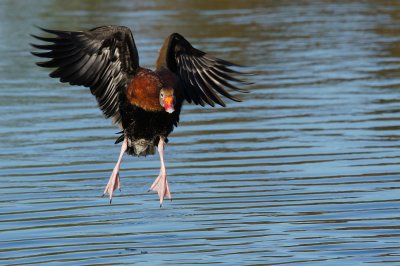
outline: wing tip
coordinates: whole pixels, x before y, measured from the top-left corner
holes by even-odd
[[[45,68],[48,67],[47,64],[49,62],[45,61],[47,62],[35,62],[35,63],[37,66]],[[32,51],[31,53],[33,54]]]
[[[42,31],[52,34],[59,36],[63,35],[67,35],[71,33],[70,31],[58,30],[50,29],[39,26],[34,24],[33,26],[37,28]]]
[[[221,100],[221,102],[217,102],[217,104],[225,108],[226,106],[225,102]],[[214,106],[213,105],[213,107],[214,107]]]
[[[58,41],[60,39],[58,38],[44,37],[33,34],[30,34],[30,36],[38,40],[49,43],[54,43]]]
[[[53,58],[51,57],[46,56],[47,53],[46,52],[42,53],[44,52],[37,52],[31,51],[30,53],[35,56],[42,58]]]
[[[34,34],[29,34],[30,36],[36,39],[39,39],[39,41],[41,37]]]
[[[39,45],[33,43],[29,43],[30,46],[36,49],[41,49]],[[32,52],[31,51],[31,53],[32,53]]]
[[[235,102],[243,102],[243,100],[239,98],[232,95],[229,96],[231,97],[226,97],[229,99]],[[215,103],[224,108],[228,107],[227,106],[227,104],[225,102],[221,100],[221,102],[215,102]],[[216,106],[212,105],[210,106],[214,107]]]

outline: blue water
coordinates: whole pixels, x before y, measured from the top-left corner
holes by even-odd
[[[255,265],[400,265],[400,25],[400,6],[396,2],[372,1],[325,2],[297,1],[146,1],[142,3],[130,1],[0,1],[0,174],[0,265],[188,265],[192,264]],[[35,41],[28,35],[40,33],[33,25],[59,29],[86,29],[105,24],[118,24],[133,28],[141,64],[152,68],[164,39],[172,32],[180,32],[198,48],[219,57],[246,65],[255,75],[251,77],[250,94],[241,95],[243,103],[228,102],[227,108],[205,108],[185,104],[180,126],[174,131],[166,148],[166,160],[173,200],[159,209],[157,194],[147,191],[159,171],[159,155],[145,158],[124,157],[121,175],[122,191],[117,193],[112,205],[101,196],[118,156],[119,146],[113,144],[119,131],[103,118],[94,98],[86,88],[68,86],[48,77],[46,71],[35,66],[29,43]]]

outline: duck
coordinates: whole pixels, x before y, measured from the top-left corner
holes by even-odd
[[[226,105],[222,97],[238,102],[242,100],[230,92],[234,91],[245,93],[249,91],[238,86],[252,84],[239,76],[247,74],[237,70],[241,65],[217,58],[193,47],[191,43],[178,33],[172,33],[165,40],[160,50],[154,71],[140,66],[138,51],[131,30],[126,26],[107,25],[79,31],[56,30],[38,27],[44,34],[31,36],[41,42],[30,44],[36,51],[30,52],[45,61],[35,63],[40,67],[52,69],[49,76],[57,79],[61,82],[90,88],[91,94],[95,96],[99,107],[105,118],[112,118],[112,123],[122,129],[115,143],[122,143],[118,159],[103,193],[103,197],[108,194],[111,203],[115,191],[121,189],[120,176],[120,168],[124,154],[139,156],[153,155],[157,149],[160,159],[160,172],[148,190],[157,192],[161,208],[165,198],[172,199],[167,177],[164,155],[165,146],[168,142],[168,136],[178,125],[183,102],[204,106]]]

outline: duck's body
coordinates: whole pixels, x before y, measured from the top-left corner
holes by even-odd
[[[212,106],[216,103],[225,106],[218,93],[237,102],[239,99],[229,94],[224,88],[228,87],[238,91],[244,91],[232,85],[229,81],[243,82],[231,76],[238,72],[231,69],[232,63],[209,56],[205,53],[192,47],[188,41],[177,33],[171,34],[165,41],[160,51],[154,71],[140,67],[138,53],[134,42],[132,33],[128,28],[119,26],[104,26],[85,31],[62,31],[41,29],[56,36],[52,38],[33,36],[48,43],[43,45],[31,45],[39,49],[48,50],[48,52],[32,53],[37,56],[52,59],[37,65],[44,67],[57,68],[49,75],[72,85],[82,85],[90,88],[105,116],[113,118],[113,122],[122,128],[122,134],[115,143],[122,142],[120,156],[104,192],[110,194],[110,200],[115,189],[120,188],[119,173],[121,161],[124,153],[137,156],[154,154],[156,146],[159,152],[161,163],[160,173],[150,189],[158,192],[161,205],[165,196],[171,198],[165,168],[163,150],[168,136],[178,124],[182,105],[184,100],[202,105],[208,104]]]
[[[161,136],[166,143],[168,135],[173,131],[174,127],[178,125],[183,99],[179,91],[179,85],[177,77],[171,72],[167,70],[159,71],[152,71],[148,69],[141,68],[131,80],[128,85],[125,93],[121,93],[120,98],[120,114],[123,133],[116,143],[120,142],[126,137],[128,142],[127,153],[131,155],[142,156],[153,154]],[[166,94],[172,95],[175,102],[173,112],[167,112],[164,107],[160,105],[159,96],[161,89]]]

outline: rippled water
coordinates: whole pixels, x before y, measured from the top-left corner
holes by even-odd
[[[400,265],[400,59],[400,5],[395,1],[323,1],[248,1],[159,1],[134,4],[130,1],[7,1],[0,1],[0,139],[0,265],[149,265],[208,264],[245,265]],[[227,108],[203,108],[186,104],[181,118],[182,122],[170,138],[166,156],[173,199],[160,209],[156,193],[146,192],[160,169],[158,156],[143,158],[125,157],[122,167],[122,190],[110,205],[101,195],[119,153],[119,145],[113,145],[118,130],[102,117],[94,99],[85,88],[67,86],[47,77],[46,71],[35,66],[28,43],[33,41],[28,33],[38,33],[33,24],[51,28],[85,29],[104,24],[120,24],[134,28],[142,66],[152,67],[164,38],[172,32],[180,32],[199,48],[220,57],[249,66],[249,70],[257,73],[242,103],[230,103]]]

